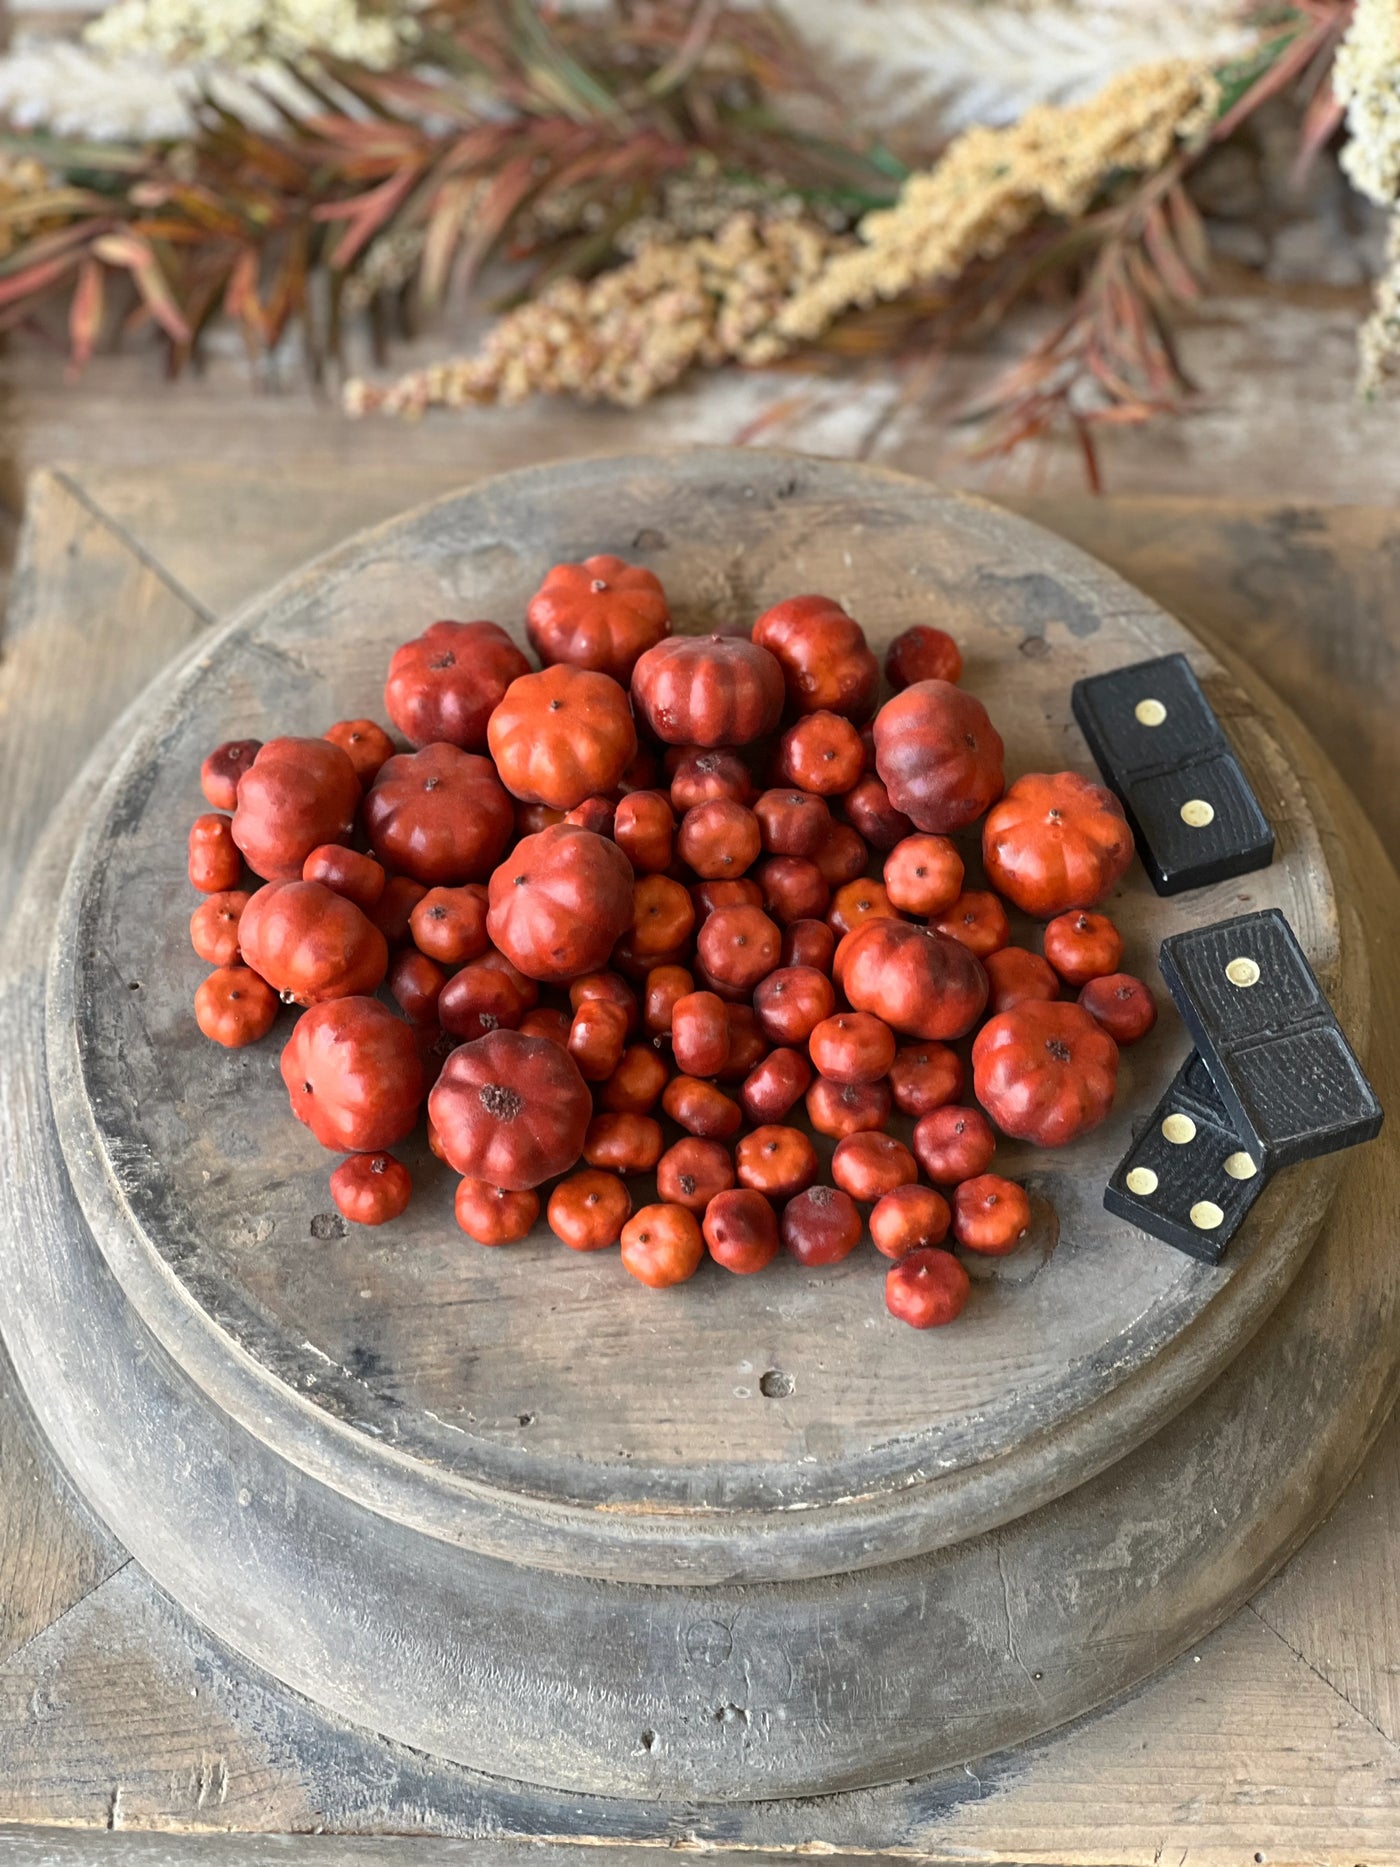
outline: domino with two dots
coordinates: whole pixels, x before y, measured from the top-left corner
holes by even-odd
[[[1274,833],[1185,655],[1174,654],[1076,681],[1071,696],[1073,712],[1107,785],[1118,796],[1135,836],[1144,866],[1158,894],[1173,895],[1268,866],[1274,855]]]

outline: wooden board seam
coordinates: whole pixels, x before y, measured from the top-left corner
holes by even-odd
[[[117,520],[104,509],[69,472],[60,468],[51,469],[51,476],[96,522],[102,526],[178,599],[187,604],[205,624],[216,621],[214,613],[192,592],[150,551]]]

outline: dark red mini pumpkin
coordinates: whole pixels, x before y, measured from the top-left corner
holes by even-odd
[[[613,791],[638,749],[627,691],[608,675],[562,664],[515,680],[490,718],[487,741],[502,782],[517,799],[568,812],[588,798]]]
[[[1124,972],[1096,978],[1086,983],[1078,995],[1078,1002],[1121,1048],[1138,1042],[1154,1028],[1157,1020],[1157,1009],[1150,990],[1143,981]]]
[[[543,665],[564,663],[604,673],[626,686],[639,656],[666,636],[670,626],[669,606],[659,579],[649,570],[606,554],[551,568],[527,610],[527,634]]]
[[[1060,1147],[1100,1124],[1111,1111],[1116,1085],[1119,1054],[1117,1045],[1079,1004],[1028,1000],[990,1019],[977,1036],[972,1049],[975,1094],[1000,1129],[1011,1137],[1047,1147]]]
[[[1053,774],[1029,774],[1017,780],[989,816],[983,830],[983,863],[990,883],[1025,913],[1047,921],[1073,908],[1090,908],[1113,888],[1132,862],[1134,840],[1117,798],[1109,790],[1070,771]]]
[[[576,826],[562,823],[522,840],[494,873],[489,884],[488,932],[497,947],[528,977],[546,981],[561,981],[604,968],[614,945],[633,924],[635,901],[632,870],[625,855],[613,842]]]
[[[891,643],[885,663],[886,675],[893,689],[900,690],[918,682],[934,679],[956,684],[961,677],[963,666],[962,656],[955,639],[937,626],[920,624],[905,630]]]
[[[877,771],[895,808],[905,814],[920,831],[946,835],[974,823],[1003,794],[1003,742],[978,699],[946,681],[915,682],[882,707],[873,724]]]
[[[783,670],[767,649],[741,638],[712,635],[705,637],[671,637],[654,646],[639,658],[632,675],[632,697],[637,713],[654,736],[669,746],[728,747],[746,744],[773,731],[779,723],[784,699]]]
[[[514,828],[514,814],[509,798],[489,759],[437,742],[413,754],[400,754],[386,761],[364,801],[364,822],[377,857],[383,864],[430,888],[484,881],[498,861]]]
[[[825,710],[856,721],[865,721],[873,709],[879,685],[879,665],[859,624],[834,600],[817,594],[789,598],[766,611],[753,626],[752,639],[775,655],[781,664],[789,703],[798,715]]]
[[[385,690],[385,706],[393,723],[417,747],[445,741],[471,753],[485,751],[487,722],[512,681],[529,672],[529,660],[504,629],[492,621],[442,621],[431,624],[421,635],[397,648],[392,658]]]
[[[500,1029],[453,1050],[429,1096],[429,1115],[445,1159],[460,1173],[512,1191],[525,1191],[568,1171],[580,1156],[592,1111],[590,1093],[572,1057],[554,1042]]]
[[[984,1009],[989,991],[986,973],[977,958],[962,944],[933,930],[883,916],[865,921],[844,939],[835,959],[836,979],[853,1008],[874,1014],[896,1031],[924,1039],[951,1040],[969,1032]]]
[[[293,1112],[323,1146],[344,1153],[374,1152],[392,1147],[413,1129],[426,1086],[418,1043],[411,1027],[374,998],[356,996],[314,1006],[299,1019],[281,1055],[281,1073],[289,1093]]]
[[[246,964],[287,1000],[304,1005],[370,993],[381,983],[387,970],[388,946],[384,936],[354,903],[317,882],[273,882],[251,895],[238,922],[239,946]]]
[[[351,760],[341,748],[322,739],[283,737],[264,743],[238,782],[236,807],[232,819],[232,838],[254,872],[270,882],[299,879],[307,855],[321,844],[349,842],[361,791]]]

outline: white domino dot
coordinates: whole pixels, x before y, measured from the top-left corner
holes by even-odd
[[[1149,1168],[1138,1167],[1131,1170],[1126,1176],[1125,1183],[1128,1190],[1137,1196],[1149,1196],[1157,1190],[1159,1182],[1158,1175]]]
[[[1223,1164],[1225,1173],[1233,1179],[1239,1181],[1248,1180],[1256,1176],[1257,1170],[1256,1165],[1249,1154],[1243,1151],[1238,1151],[1227,1157]]]
[[[1226,965],[1225,974],[1230,983],[1239,988],[1247,988],[1257,984],[1261,976],[1260,968],[1252,958],[1241,956],[1233,959]]]
[[[1224,1214],[1221,1208],[1213,1202],[1204,1199],[1191,1207],[1189,1216],[1193,1225],[1198,1229],[1209,1231],[1216,1229],[1223,1223]]]
[[[1163,724],[1167,716],[1167,708],[1156,698],[1145,698],[1135,706],[1135,717],[1140,724],[1154,728]]]
[[[1210,803],[1201,799],[1191,799],[1182,805],[1180,811],[1181,820],[1191,828],[1205,828],[1214,821],[1215,813]]]
[[[1188,1144],[1196,1138],[1197,1128],[1193,1118],[1181,1113],[1172,1113],[1161,1124],[1161,1132],[1168,1142],[1178,1146]]]

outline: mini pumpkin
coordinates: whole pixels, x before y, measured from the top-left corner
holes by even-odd
[[[764,647],[742,638],[713,635],[702,637],[670,637],[645,652],[637,662],[632,675],[632,698],[638,714],[654,737],[669,745],[710,748],[740,746],[771,733],[779,723],[784,699],[784,674],[779,662]]]
[[[1039,919],[1049,920],[1074,908],[1090,908],[1113,888],[1131,864],[1134,848],[1133,837],[1117,798],[1106,788],[1070,771],[1052,774],[1028,774],[1015,781],[989,816],[983,830],[983,860],[989,882],[1018,907]]]
[[[304,1005],[370,993],[381,983],[387,970],[388,946],[384,936],[354,903],[319,883],[299,881],[273,882],[255,892],[244,907],[238,923],[239,946],[245,963],[288,1001]]]
[[[414,1127],[426,1085],[419,1047],[412,1028],[376,999],[358,995],[314,1006],[299,1019],[281,1055],[280,1067],[294,1114],[324,1147],[344,1153],[375,1152],[390,1148]]]
[[[891,804],[923,832],[945,835],[974,823],[1003,794],[1003,743],[980,701],[947,681],[931,680],[912,684],[883,706],[874,721],[876,770],[887,789]]]
[[[651,571],[604,553],[577,563],[556,564],[548,573],[527,609],[527,633],[543,665],[565,663],[606,674],[626,686],[639,656],[669,634],[669,607],[661,582]]]
[[[590,797],[613,791],[637,751],[637,739],[626,691],[609,676],[563,663],[515,680],[491,716],[487,742],[502,782],[514,796],[524,801],[568,812]]]
[[[572,1057],[555,1042],[500,1029],[459,1047],[450,1054],[428,1098],[429,1115],[445,1159],[461,1174],[521,1193],[568,1171],[580,1157],[592,1110],[590,1093]]]
[[[971,1049],[976,1097],[1000,1129],[1012,1137],[1046,1147],[1060,1147],[1100,1124],[1111,1110],[1115,1092],[1119,1054],[1117,1045],[1082,1006],[1073,1003],[1027,1000],[995,1016],[981,1029]]]
[[[364,821],[376,855],[382,863],[428,888],[484,881],[499,860],[515,825],[511,803],[489,760],[446,743],[434,743],[413,754],[399,754],[385,762],[364,801]]]
[[[865,921],[844,938],[834,961],[836,980],[854,1009],[869,1012],[896,1031],[920,1038],[948,1041],[969,1032],[984,1009],[989,989],[986,973],[977,958],[962,944],[929,928],[882,916]]]
[[[385,707],[393,723],[416,748],[443,741],[470,752],[485,751],[487,722],[512,681],[529,672],[529,661],[511,637],[495,621],[435,621],[419,636],[401,645],[392,656],[385,691]]]
[[[622,851],[612,842],[578,826],[562,823],[522,840],[490,878],[487,929],[494,944],[529,978],[558,982],[604,968],[614,945],[633,925],[635,902],[632,869]]]
[[[361,788],[350,758],[340,747],[322,739],[283,737],[264,743],[238,781],[231,837],[254,872],[270,882],[299,879],[306,858],[318,845],[350,841]]]
[[[863,722],[873,709],[879,682],[879,665],[859,624],[834,600],[817,594],[789,598],[766,611],[753,626],[752,639],[775,655],[781,664],[789,704],[798,715],[826,711]]]

